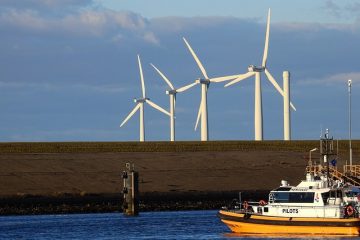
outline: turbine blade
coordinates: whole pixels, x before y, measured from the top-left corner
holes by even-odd
[[[284,97],[284,92],[280,86],[278,84],[274,78],[266,68],[265,69],[265,73],[268,79],[279,93]]]
[[[120,127],[122,127],[135,113],[140,107],[140,103],[138,103],[134,108],[125,119],[121,124]]]
[[[246,79],[256,74],[254,73],[256,72],[250,72],[240,75],[239,76],[239,77],[232,81],[226,84],[225,87],[227,87],[234,84],[238,82]]]
[[[284,92],[278,84],[274,78],[269,71],[265,68],[265,73],[268,79],[273,85],[280,94],[284,97]],[[296,109],[294,105],[290,102],[290,105],[293,110],[296,111]]]
[[[151,65],[159,74],[164,80],[173,91],[175,89],[169,79],[156,67],[151,63]]]
[[[180,88],[175,91],[179,93],[180,93],[185,91],[194,86],[198,83],[195,82],[190,84],[189,84]]]
[[[193,50],[190,45],[184,37],[183,38],[183,39],[189,50],[196,62],[202,73],[205,78],[205,79],[209,79],[208,75],[207,75],[206,71],[201,62]]]
[[[268,11],[267,23],[265,39],[264,53],[263,55],[262,66],[265,67],[266,67],[267,58],[268,54],[269,41],[270,27],[270,20],[271,14],[270,7]]]
[[[141,56],[137,55],[138,59],[138,62],[140,74],[141,82],[142,90],[142,94],[143,98],[147,98],[146,97],[145,87],[143,74],[142,67],[140,57]]]
[[[199,108],[196,122],[194,130],[196,131],[197,129],[201,114],[202,102],[201,100]]]
[[[242,75],[229,75],[231,76],[227,76],[212,78],[209,80],[212,82],[221,82],[231,80],[239,77]]]
[[[154,108],[160,111],[169,116],[171,116],[170,113],[156,104],[148,99],[147,98],[146,103],[147,103]]]

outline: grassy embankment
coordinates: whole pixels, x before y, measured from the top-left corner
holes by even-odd
[[[295,140],[293,141],[264,141],[260,142],[252,141],[211,141],[207,142],[191,141],[165,142],[87,142],[29,142],[7,143],[0,143],[0,154],[5,153],[88,153],[111,152],[184,152],[207,151],[265,151],[272,150],[285,151],[306,152],[319,145],[319,141],[311,140]],[[342,152],[347,151],[350,143],[344,139],[339,142],[339,150]],[[360,140],[352,140],[352,146],[354,155],[359,154]]]
[[[247,141],[211,141],[209,142],[52,142],[28,143],[0,143],[0,179],[2,183],[0,187],[0,214],[11,214],[112,211],[119,210],[121,198],[121,179],[120,174],[126,162],[133,162],[140,173],[140,189],[142,196],[142,210],[169,209],[198,209],[217,208],[237,196],[238,191],[252,192],[250,196],[265,192],[278,184],[282,178],[296,184],[302,178],[309,150],[319,146],[319,141],[265,141],[261,142]],[[340,159],[348,159],[348,141],[339,141]],[[359,155],[360,141],[353,141],[354,163],[360,163]],[[318,158],[318,153],[313,153],[314,158]]]

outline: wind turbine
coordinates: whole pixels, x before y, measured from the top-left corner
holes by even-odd
[[[195,83],[195,82],[180,88],[176,89],[174,87],[170,80],[156,67],[152,64],[151,65],[158,73],[167,84],[170,88],[170,90],[168,90],[167,89],[166,94],[169,95],[170,101],[170,139],[171,141],[175,141],[175,112],[176,94],[179,93],[184,92],[198,83]]]
[[[122,127],[139,109],[140,113],[140,140],[141,142],[145,141],[145,135],[144,116],[144,103],[146,103],[157,110],[164,113],[165,114],[170,116],[170,113],[165,110],[153,102],[148,98],[147,99],[146,94],[144,80],[141,62],[140,57],[141,56],[137,55],[139,68],[141,82],[142,92],[142,97],[137,99],[135,97],[134,102],[137,103],[136,105],[121,124],[120,127]]]
[[[184,37],[183,39],[184,41],[189,50],[201,71],[204,77],[205,78],[199,78],[195,80],[195,84],[201,84],[201,101],[196,122],[195,129],[196,131],[200,117],[201,115],[201,141],[207,141],[208,139],[208,122],[207,99],[207,91],[211,82],[221,82],[230,80],[241,77],[244,75],[235,75],[220,77],[213,78],[209,78],[206,71],[201,62],[188,42]]]
[[[267,63],[268,50],[269,44],[270,22],[270,18],[271,12],[269,7],[267,21],[264,52],[261,66],[249,65],[247,73],[230,82],[224,86],[227,87],[245,79],[246,79],[255,75],[255,134],[255,140],[263,140],[263,128],[262,105],[262,101],[261,80],[261,73],[264,72],[268,79],[279,93],[284,97],[285,97],[284,91],[283,91],[274,78],[268,70]],[[290,103],[291,107],[296,111],[296,109],[292,103]]]

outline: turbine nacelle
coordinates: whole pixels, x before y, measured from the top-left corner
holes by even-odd
[[[140,98],[138,99],[134,98],[134,102],[137,103],[144,103],[148,100],[150,100],[150,98]]]
[[[251,72],[263,72],[265,69],[265,67],[261,66],[262,67],[258,67],[254,65],[249,65],[248,67],[248,71]]]
[[[170,90],[166,90],[166,94],[169,95],[176,95],[177,91],[174,89]]]
[[[210,84],[210,79],[204,79],[198,78],[200,79],[196,79],[195,82],[195,83],[200,84]]]

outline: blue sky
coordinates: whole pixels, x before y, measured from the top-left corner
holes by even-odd
[[[353,78],[353,138],[359,138],[360,67],[358,63],[360,35],[360,3],[356,1],[319,1],[243,1],[227,0],[219,1],[111,0],[30,0],[24,1],[0,0],[0,141],[137,141],[139,133],[139,122],[137,114],[122,128],[118,126],[134,106],[132,99],[141,95],[136,55],[141,54],[148,96],[162,107],[169,109],[166,85],[148,64],[153,63],[161,69],[177,87],[190,83],[201,75],[181,38],[186,37],[202,61],[210,76],[244,73],[249,64],[260,64],[263,50],[266,14],[270,6],[272,13],[268,67],[280,85],[282,85],[282,71],[289,70],[292,77],[291,88],[292,100],[298,111],[292,113],[292,139],[318,139],[321,129],[329,128],[336,138],[344,139],[348,137],[347,79]],[[209,131],[211,140],[252,140],[254,136],[253,122],[254,96],[254,79],[249,79],[229,88],[224,88],[222,84],[212,84],[209,91]],[[200,88],[194,88],[178,96],[176,126],[177,140],[198,140],[200,133],[193,130],[200,98]],[[282,98],[263,76],[262,81],[263,97],[264,139],[283,139]],[[145,115],[147,140],[169,140],[169,118],[146,106]]]

